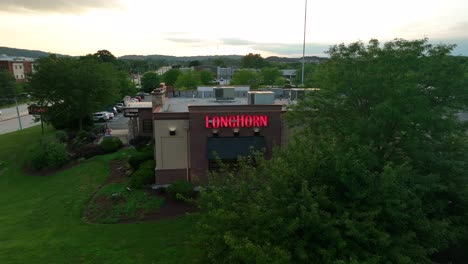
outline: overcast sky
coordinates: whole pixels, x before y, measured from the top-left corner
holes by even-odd
[[[196,0],[53,0],[0,0],[0,46],[41,50],[49,52],[73,55],[83,55],[106,49],[118,56],[133,54],[143,55],[156,54],[181,56],[190,55],[218,55],[260,53],[264,57],[274,55],[296,57],[302,56],[303,29],[305,5],[305,0]],[[457,44],[454,55],[468,55],[468,0],[322,0],[308,0],[306,42],[306,55],[321,55],[332,44],[348,43],[360,40],[366,42],[371,38],[376,38],[383,42],[394,38],[419,39],[426,37],[434,43]]]

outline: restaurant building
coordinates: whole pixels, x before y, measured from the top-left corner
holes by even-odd
[[[288,100],[275,100],[274,93],[269,91],[257,92],[248,92],[246,97],[236,99],[234,88],[229,87],[225,88],[217,87],[214,91],[215,98],[166,98],[164,88],[156,89],[152,94],[152,101],[153,131],[155,143],[155,155],[156,165],[155,178],[156,184],[167,184],[179,180],[183,180],[202,183],[207,181],[209,170],[218,168],[217,158],[226,163],[235,162],[239,156],[248,156],[255,150],[262,151],[267,158],[271,157],[273,147],[285,145],[288,137],[288,131],[281,117]]]

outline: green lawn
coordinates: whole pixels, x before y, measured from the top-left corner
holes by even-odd
[[[89,224],[82,219],[83,208],[94,192],[106,179],[108,172],[108,161],[120,155],[125,155],[124,151],[109,155],[95,157],[77,166],[50,176],[30,176],[21,171],[21,164],[28,152],[28,147],[40,137],[40,127],[36,126],[29,129],[0,136],[0,263],[189,263],[195,253],[188,241],[194,226],[194,217],[183,217],[178,219],[130,224]]]

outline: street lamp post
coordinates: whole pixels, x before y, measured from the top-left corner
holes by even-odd
[[[306,31],[306,27],[307,9],[307,0],[305,0],[305,9],[304,22],[304,26],[303,43],[303,51],[302,64],[302,68],[301,83],[303,87],[304,85],[304,73],[305,55],[305,47]]]

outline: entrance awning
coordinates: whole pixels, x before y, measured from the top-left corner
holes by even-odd
[[[235,159],[239,156],[248,156],[252,154],[252,150],[262,151],[265,147],[264,137],[254,136],[256,137],[214,137],[208,138],[207,145],[207,157],[209,160],[216,159],[217,156],[221,159]]]

